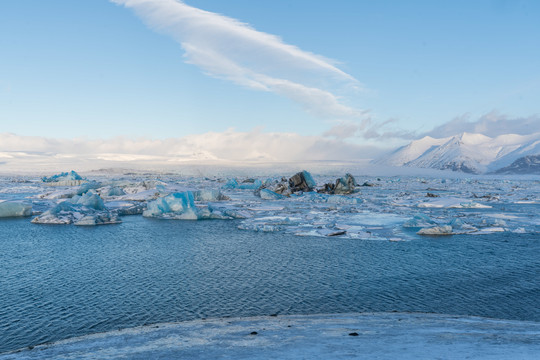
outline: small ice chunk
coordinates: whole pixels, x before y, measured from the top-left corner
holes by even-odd
[[[285,196],[277,193],[268,189],[262,189],[260,192],[260,197],[265,200],[278,200],[286,198]]]
[[[226,189],[236,189],[238,186],[239,185],[236,179],[231,179],[221,188]]]
[[[97,210],[104,210],[105,206],[103,201],[101,197],[93,190],[89,190],[81,196],[74,196],[70,201],[76,204]]]
[[[421,213],[416,213],[413,218],[407,221],[403,224],[403,227],[408,228],[426,228],[438,224],[426,215]]]
[[[437,236],[444,235],[452,235],[452,226],[448,225],[444,225],[442,226],[438,226],[426,228],[423,228],[418,231],[417,234],[422,235],[433,235]]]
[[[256,179],[253,183],[242,183],[237,186],[238,189],[242,189],[255,190],[259,189],[262,185],[262,184],[261,180]]]
[[[26,203],[20,202],[10,202],[6,201],[4,202],[0,202],[0,218],[11,217],[23,217],[32,215],[32,205]]]
[[[454,218],[449,224],[452,228],[453,229],[453,233],[459,233],[461,234],[474,232],[478,230],[477,228],[464,222],[459,218]]]
[[[90,190],[94,190],[99,188],[102,186],[100,182],[93,181],[89,181],[89,182],[84,183],[79,187],[77,191],[77,195],[81,195],[89,191]]]
[[[126,195],[125,191],[122,188],[118,187],[111,187],[102,195],[110,197],[117,196],[121,196]]]
[[[234,189],[255,190],[259,189],[262,185],[262,181],[258,179],[254,180],[252,181],[254,182],[244,182],[240,183],[235,179],[231,179],[221,188],[226,189]]]

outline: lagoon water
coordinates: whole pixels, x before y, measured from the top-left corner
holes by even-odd
[[[424,237],[402,242],[360,240],[325,237],[301,237],[281,232],[265,233],[237,230],[239,221],[168,221],[126,216],[122,224],[96,227],[32,225],[27,219],[1,219],[0,227],[0,352],[87,334],[147,324],[229,316],[399,311],[471,315],[508,319],[540,321],[540,243],[536,235],[504,232],[478,236]]]

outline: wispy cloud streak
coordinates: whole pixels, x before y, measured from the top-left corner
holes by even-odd
[[[341,88],[345,85],[358,84],[355,79],[335,66],[330,60],[285,43],[279,37],[256,30],[250,26],[229,17],[192,7],[179,0],[111,0],[112,2],[132,9],[153,29],[171,36],[180,43],[185,52],[185,61],[197,66],[210,76],[222,78],[252,89],[273,92],[292,100],[314,115],[327,118],[354,118],[363,116],[362,111],[343,104],[330,88]]]

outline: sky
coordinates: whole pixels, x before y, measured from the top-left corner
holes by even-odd
[[[177,157],[218,158],[233,144],[237,150],[230,159],[280,160],[293,150],[297,158],[330,159],[321,150],[350,158],[375,156],[380,149],[388,149],[427,135],[444,137],[463,131],[482,131],[493,137],[507,132],[524,133],[540,131],[540,2],[534,0],[422,1],[212,0],[4,0],[0,2],[0,137],[0,152],[25,151],[63,153],[75,152],[82,140],[87,147],[97,142],[107,144],[110,153],[145,152],[149,144]],[[171,139],[183,148],[171,153]]]

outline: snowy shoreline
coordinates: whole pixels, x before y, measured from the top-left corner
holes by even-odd
[[[540,323],[465,316],[413,313],[362,313],[354,314],[269,316],[244,318],[225,318],[158,324],[84,336],[41,345],[0,355],[0,359],[27,359],[50,358],[75,359],[103,359],[126,358],[135,359],[158,358],[172,358],[195,359],[199,358],[272,359],[332,358],[423,359],[443,358],[450,359],[472,358],[477,359],[506,359],[510,358],[529,359],[537,358],[540,351]]]

